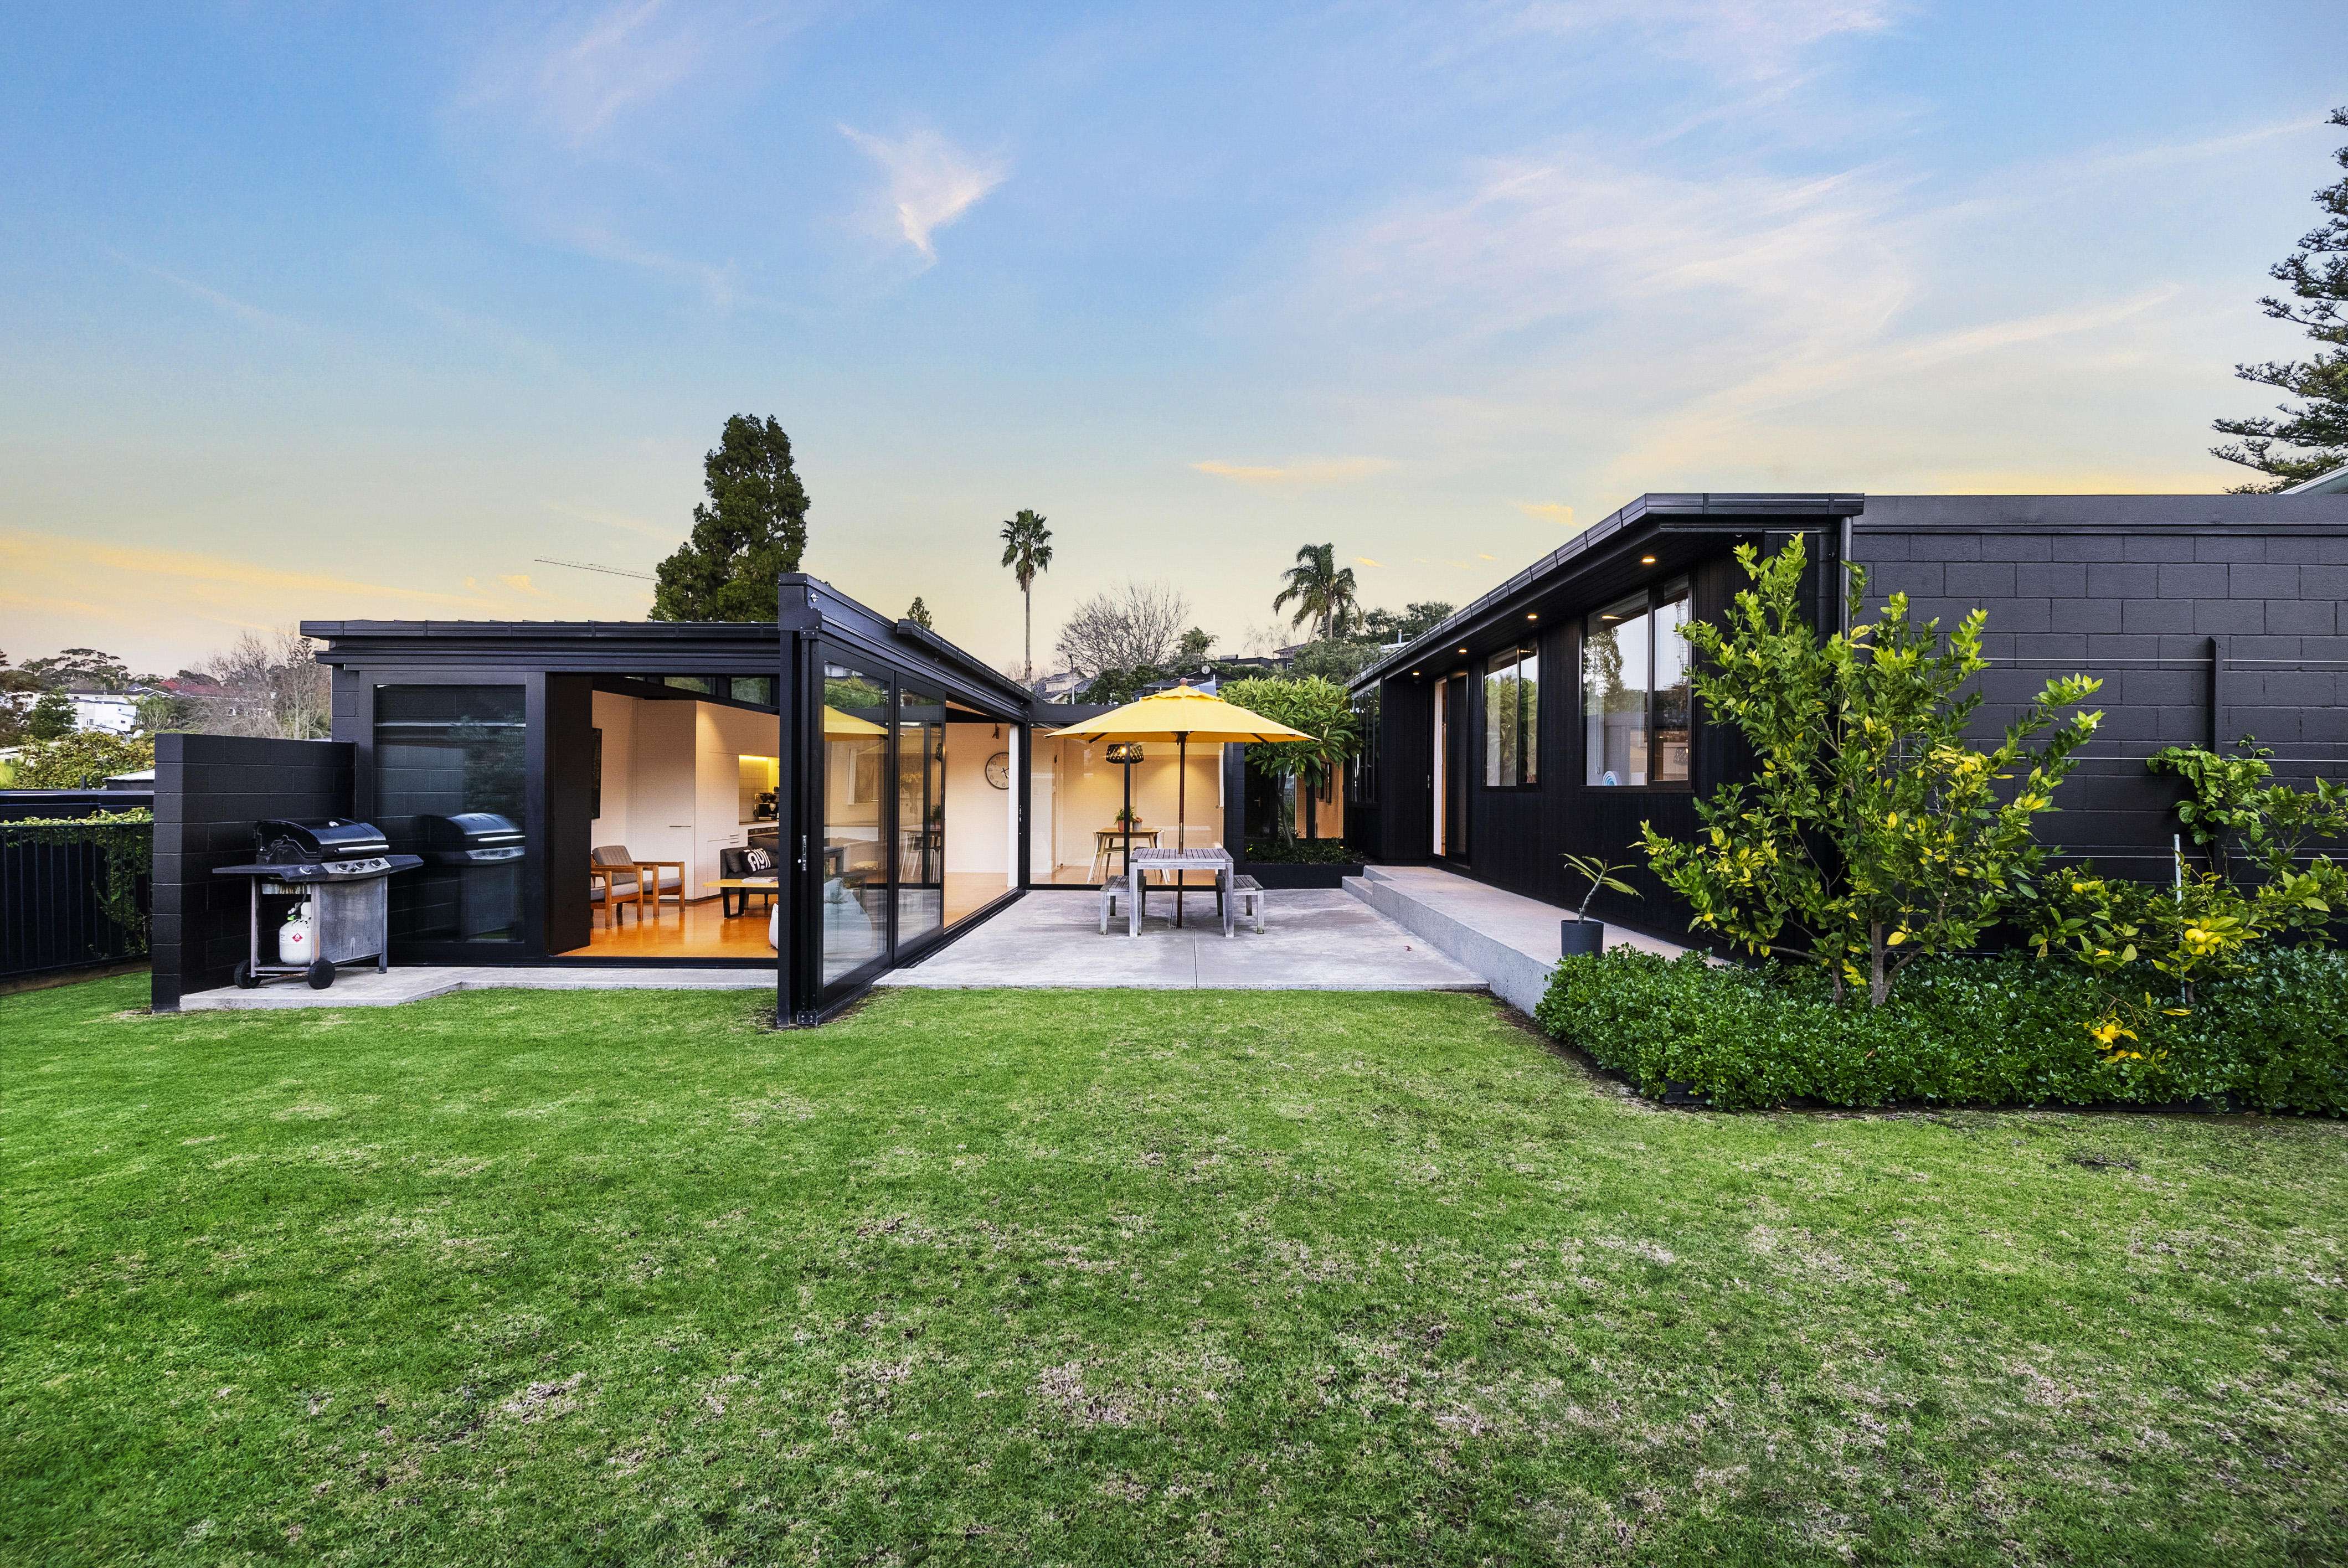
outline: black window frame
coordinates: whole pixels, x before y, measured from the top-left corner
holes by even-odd
[[[1537,671],[1542,655],[1539,640],[1527,640],[1480,659],[1477,671],[1479,761],[1476,780],[1478,788],[1499,794],[1540,789],[1541,745],[1540,734],[1539,692],[1542,677],[1537,672],[1534,678],[1535,708],[1529,725],[1524,710],[1526,689],[1521,677],[1517,683],[1517,756],[1514,781],[1497,784],[1490,782],[1491,760],[1489,753],[1491,733],[1488,695],[1496,662],[1505,658],[1510,661],[1510,670],[1520,670],[1527,658],[1534,661]],[[1528,749],[1524,743],[1529,734],[1531,770],[1527,772]]]
[[[1697,719],[1693,690],[1689,696],[1687,777],[1659,782],[1652,777],[1656,752],[1656,650],[1658,646],[1659,610],[1677,602],[1690,606],[1687,619],[1693,620],[1693,578],[1680,575],[1644,589],[1641,612],[1646,620],[1647,673],[1642,718],[1652,774],[1645,784],[1602,784],[1590,781],[1588,649],[1590,620],[1638,597],[1629,593],[1594,607],[1577,619],[1575,637],[1576,748],[1580,754],[1573,782],[1574,788],[1609,795],[1643,793],[1691,794],[1694,791],[1694,762]],[[1684,652],[1683,671],[1693,666]]]
[[[1380,780],[1379,760],[1382,747],[1382,698],[1375,689],[1358,697],[1350,704],[1356,719],[1359,750],[1345,768],[1347,804],[1376,806]]]

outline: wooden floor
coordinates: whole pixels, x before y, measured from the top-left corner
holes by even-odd
[[[615,928],[602,909],[594,912],[590,943],[565,955],[606,958],[772,958],[773,949],[767,945],[767,918],[762,899],[750,898],[748,914],[730,919],[723,917],[719,900],[715,897],[683,906],[664,900],[656,911],[648,903],[641,916],[633,905],[621,906]]]
[[[755,897],[748,901],[748,914],[728,919],[722,915],[720,899],[713,897],[680,907],[673,900],[661,902],[656,914],[649,904],[641,917],[633,905],[622,906],[616,928],[608,924],[604,911],[594,912],[590,944],[562,955],[637,958],[770,958],[766,901]],[[944,922],[954,924],[1003,895],[1004,879],[1000,873],[948,873],[943,880]]]

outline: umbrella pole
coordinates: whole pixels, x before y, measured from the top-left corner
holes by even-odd
[[[1187,770],[1186,762],[1188,732],[1179,732],[1178,735],[1178,850],[1186,848],[1187,790]],[[1183,887],[1187,881],[1187,873],[1178,866],[1177,872],[1177,926],[1179,929],[1183,924]]]
[[[1130,861],[1131,841],[1135,824],[1131,807],[1131,771],[1133,764],[1129,762],[1123,764],[1124,784],[1124,811],[1118,825],[1124,831],[1121,835],[1124,850],[1122,876],[1130,882]]]

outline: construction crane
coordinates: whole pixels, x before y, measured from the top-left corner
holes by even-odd
[[[646,580],[657,580],[655,574],[590,563],[551,558],[533,558],[538,564],[548,564]]]

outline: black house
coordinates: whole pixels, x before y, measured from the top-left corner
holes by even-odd
[[[2248,734],[2274,750],[2281,777],[2340,776],[2348,759],[2348,495],[1869,497],[1858,494],[1644,495],[1361,673],[1353,686],[1373,743],[1351,783],[1347,838],[1368,859],[1435,865],[1556,904],[1578,896],[1559,858],[1567,852],[1632,861],[1643,822],[1676,835],[1695,829],[1694,796],[1735,775],[1737,740],[1691,699],[1679,625],[1720,617],[1745,581],[1731,551],[1747,541],[1767,551],[1803,535],[1811,564],[1809,600],[1819,625],[1842,624],[1844,563],[1866,569],[1870,602],[1903,589],[1920,618],[1988,610],[1982,733],[1999,730],[2052,674],[2079,671],[2103,677],[2104,723],[2061,794],[2047,831],[2069,853],[2146,876],[2168,876],[2176,782],[2149,774],[2144,759],[2169,743],[2225,744]],[[1668,935],[1684,928],[1678,911],[1641,871],[1642,901],[1602,894],[1592,913]]]

